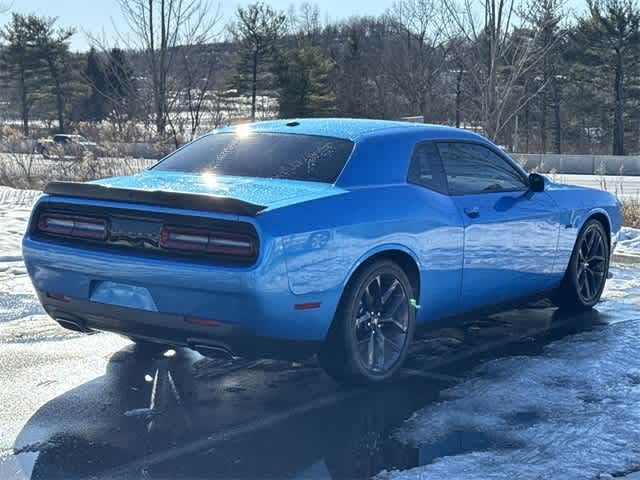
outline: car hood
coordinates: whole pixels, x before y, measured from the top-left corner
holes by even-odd
[[[346,191],[330,184],[282,179],[247,177],[219,176],[208,173],[200,174],[192,173],[157,171],[152,170],[131,176],[110,178],[93,182],[108,187],[153,191],[164,191],[207,195],[232,198],[272,209],[329,196],[345,193]]]

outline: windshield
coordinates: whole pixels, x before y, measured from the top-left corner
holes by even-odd
[[[210,171],[220,175],[291,179],[329,183],[334,183],[345,164],[353,148],[353,143],[347,140],[329,137],[292,134],[270,133],[252,133],[245,135],[229,133],[207,135],[179,150],[158,164],[154,169],[164,171],[199,172]]]

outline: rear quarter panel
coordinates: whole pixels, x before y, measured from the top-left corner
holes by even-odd
[[[315,292],[334,292],[336,303],[353,272],[370,256],[386,250],[400,250],[413,258],[420,272],[421,282],[419,321],[454,313],[459,303],[462,267],[463,230],[459,213],[447,197],[420,187],[405,184],[374,187],[354,188],[344,194],[268,211],[258,217],[263,228],[282,238],[288,274],[290,290],[297,295],[309,295]]]

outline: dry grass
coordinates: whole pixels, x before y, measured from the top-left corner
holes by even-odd
[[[604,173],[604,168],[602,164],[599,172],[600,178],[599,182],[601,189],[609,191],[615,194],[620,200],[622,204],[622,225],[634,228],[640,228],[640,196],[636,194],[636,196],[631,196],[625,195],[624,174],[622,165],[617,175],[614,179],[609,178],[610,182],[607,182],[607,178]]]
[[[624,226],[636,228],[640,228],[640,199],[622,199],[622,222]]]
[[[21,189],[43,189],[48,182],[54,180],[77,181],[82,182],[104,178],[130,175],[138,173],[152,165],[155,161],[142,159],[105,157],[95,158],[91,154],[79,156],[66,156],[62,158],[44,159],[40,155],[30,154],[0,154],[0,184]]]
[[[25,148],[29,141],[19,131],[9,128],[0,129],[0,185],[23,189],[42,189],[48,182],[53,180],[86,181],[109,177],[135,174],[151,166],[156,161],[137,158],[125,155],[108,145],[104,145],[104,156],[97,158],[90,152],[79,152],[74,155],[60,155],[47,159],[38,154],[33,153],[33,146]]]

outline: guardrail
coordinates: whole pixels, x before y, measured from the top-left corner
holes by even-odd
[[[514,153],[510,155],[528,170],[534,170],[544,173],[548,173],[552,171],[562,174],[585,174],[589,175],[593,174],[604,175],[640,175],[640,156],[587,155],[555,154],[528,154]]]

